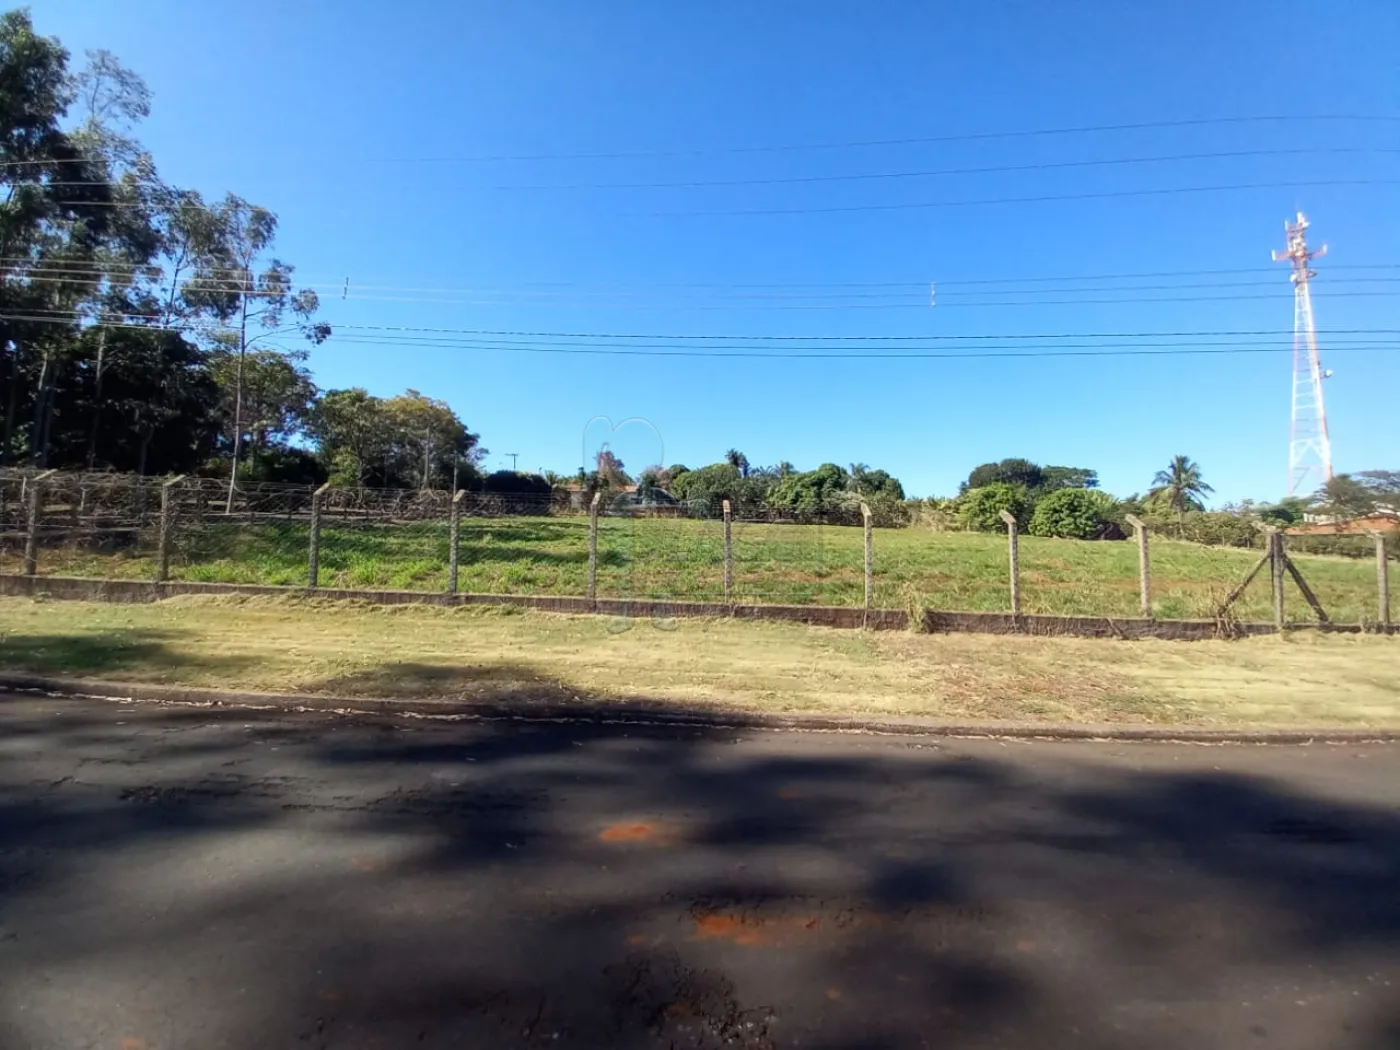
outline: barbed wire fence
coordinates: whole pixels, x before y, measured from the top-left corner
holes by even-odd
[[[0,574],[248,584],[341,590],[572,596],[607,601],[627,619],[631,602],[665,627],[669,603],[702,602],[731,607],[756,604],[889,608],[907,604],[896,591],[902,570],[897,560],[888,561],[878,582],[870,508],[858,503],[822,512],[780,512],[711,501],[660,502],[624,492],[592,501],[581,491],[517,494],[242,483],[229,501],[226,480],[0,468]],[[1388,567],[1397,546],[1376,535],[1375,623],[1390,625]],[[1313,609],[1356,603],[1357,596],[1323,579],[1315,593],[1300,584]],[[1141,611],[1150,618],[1154,608],[1143,527],[1137,530],[1142,549]],[[1021,615],[1021,576],[1013,553],[1008,597],[1013,615]]]

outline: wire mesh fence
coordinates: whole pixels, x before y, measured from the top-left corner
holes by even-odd
[[[22,568],[22,559],[28,533],[27,525],[28,519],[27,504],[29,475],[16,471],[0,471],[0,571],[14,572]]]
[[[122,579],[142,574],[140,568],[155,553],[155,529],[158,523],[161,480],[127,475],[96,473],[65,473],[37,471],[0,471],[0,569],[7,571],[31,571],[40,564],[46,571],[88,575],[109,572]]]
[[[732,524],[733,546],[733,594],[736,601],[745,603],[858,605],[862,603],[864,571],[859,527],[832,523],[827,515],[813,514],[774,515],[749,513],[736,517]]]
[[[445,591],[449,564],[449,517],[452,493],[428,490],[326,489],[319,497],[318,585],[329,587]]]
[[[681,506],[643,507],[624,504],[608,507],[599,520],[598,597],[651,602],[677,600],[715,602],[724,601],[724,525],[720,509],[704,501]]]
[[[916,528],[867,530],[859,509],[807,514],[725,506],[714,502],[648,503],[627,492],[592,503],[583,493],[513,494],[241,483],[231,490],[226,480],[0,469],[0,573],[377,590],[578,596],[643,603],[696,602],[994,611],[1009,608],[1007,539],[994,534],[947,534]],[[1141,616],[1136,544],[1021,538],[1019,580],[1022,612],[1062,615]],[[1154,586],[1148,606],[1161,618],[1211,618],[1257,553],[1174,541],[1154,549]],[[1379,573],[1373,560],[1313,558],[1306,568],[1315,593],[1336,621],[1375,621]],[[1273,614],[1267,586],[1255,585],[1236,603],[1240,617],[1263,619]],[[1290,602],[1289,620],[1306,622],[1312,614],[1300,601]],[[866,562],[866,541],[875,543],[871,565]]]
[[[198,478],[176,480],[168,486],[168,577],[203,582],[256,583],[305,586],[313,491],[304,486],[280,485],[241,485],[231,492],[225,480]]]

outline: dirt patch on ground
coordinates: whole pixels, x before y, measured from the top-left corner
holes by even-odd
[[[667,845],[676,842],[679,837],[678,832],[674,825],[655,822],[619,822],[606,827],[597,835],[600,841],[610,843],[640,843],[652,845]]]

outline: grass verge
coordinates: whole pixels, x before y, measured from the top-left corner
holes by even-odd
[[[717,620],[629,621],[554,615],[507,607],[379,607],[321,600],[187,597],[141,606],[0,599],[0,665],[10,670],[221,688],[359,696],[556,703],[571,700],[641,701],[760,712],[936,718],[941,720],[1161,724],[1223,729],[1309,727],[1400,728],[1400,641],[1379,637],[1295,635],[1228,642],[1175,643],[834,631],[791,624]]]

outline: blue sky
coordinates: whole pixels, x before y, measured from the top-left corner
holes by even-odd
[[[631,468],[659,459],[699,466],[738,446],[755,463],[865,462],[894,472],[914,495],[952,492],[974,464],[1011,455],[1098,469],[1109,491],[1141,491],[1174,453],[1191,454],[1222,499],[1277,498],[1286,484],[1290,363],[1288,353],[948,360],[628,357],[492,350],[508,337],[384,335],[359,326],[577,333],[826,337],[826,346],[877,354],[870,336],[1006,336],[985,346],[1044,346],[1018,335],[1289,329],[1292,321],[1286,268],[1268,263],[1294,210],[1308,211],[1316,240],[1332,247],[1314,291],[1321,329],[1400,329],[1400,185],[1324,185],[1399,179],[1400,123],[1299,120],[984,139],[958,135],[1248,116],[1400,116],[1400,6],[1391,0],[1145,4],[982,3],[516,2],[370,4],[356,0],[51,0],[32,5],[36,24],[75,52],[106,46],[149,81],[155,110],[140,132],[168,181],[216,196],[230,189],[280,214],[279,252],[323,298],[323,317],[341,329],[311,360],[323,388],[359,385],[386,396],[410,387],[447,399],[492,451],[487,465],[572,470],[605,439]],[[1365,348],[1324,350],[1336,469],[1400,468],[1397,337],[1347,337]],[[753,184],[755,180],[933,171],[1300,148],[1350,151],[825,182]],[[901,205],[1280,182],[1310,186],[960,206]],[[945,138],[942,142],[765,151],[753,147]],[[1180,277],[1016,283],[1022,279],[1155,273]],[[730,345],[753,353],[810,344],[748,338]],[[744,183],[740,185],[616,187],[617,183]],[[648,420],[610,431],[594,417]],[[632,343],[671,350],[691,343],[661,339]]]

